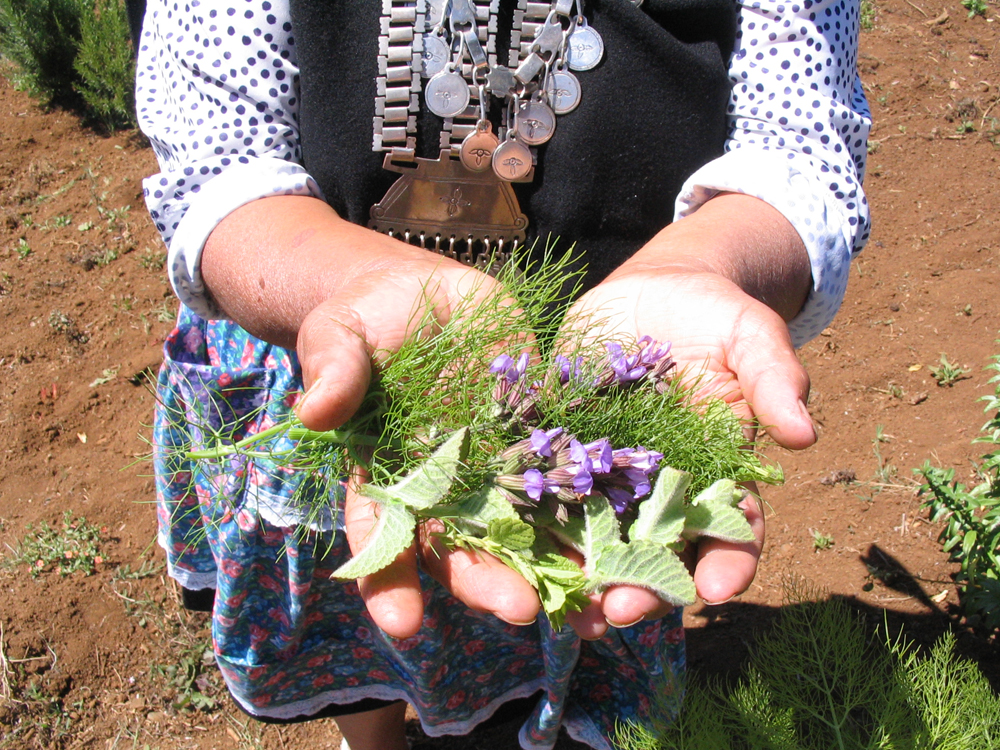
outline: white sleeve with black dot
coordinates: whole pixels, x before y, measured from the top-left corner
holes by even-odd
[[[842,301],[848,280],[850,259],[865,245],[869,234],[869,210],[862,187],[871,117],[856,70],[859,17],[859,0],[747,0],[740,2],[737,47],[729,66],[733,88],[729,108],[729,137],[726,154],[704,166],[688,179],[676,203],[675,220],[687,216],[720,191],[752,194],[778,209],[799,232],[810,257],[813,282],[806,304],[789,326],[794,344],[800,347],[830,324]]]
[[[270,195],[305,195],[323,197],[314,180],[302,169],[297,126],[298,71],[286,0],[228,0],[221,2],[148,0],[137,64],[136,102],[140,126],[152,143],[161,171],[143,181],[146,205],[168,248],[168,269],[172,286],[181,301],[202,317],[222,317],[204,287],[200,272],[201,253],[208,236],[224,217],[242,205]]]

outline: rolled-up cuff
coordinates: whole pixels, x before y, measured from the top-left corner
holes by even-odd
[[[785,159],[780,158],[780,152],[736,149],[708,163],[687,179],[675,203],[675,221],[689,215],[721,191],[745,194],[761,199],[781,212],[797,231],[805,246],[811,263],[812,285],[805,305],[788,325],[794,346],[800,347],[819,334],[832,321],[842,302],[847,285],[854,230],[849,218],[843,215],[840,204],[824,183],[811,174],[810,164],[800,162],[809,158],[791,151]]]
[[[201,258],[203,249],[210,234],[226,216],[240,207],[257,199],[282,195],[297,195],[323,198],[322,193],[315,180],[299,165],[279,160],[257,159],[245,164],[235,164],[202,185],[199,190],[188,194],[189,203],[182,207],[183,214],[169,243],[168,270],[171,285],[181,302],[202,318],[215,319],[225,318],[205,288],[201,273]]]

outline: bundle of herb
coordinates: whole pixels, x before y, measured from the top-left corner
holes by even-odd
[[[737,483],[750,480],[777,481],[780,475],[745,445],[741,422],[721,400],[695,400],[676,375],[669,345],[650,340],[624,341],[593,334],[605,321],[572,319],[568,311],[580,277],[569,254],[556,259],[547,253],[537,265],[509,263],[498,277],[499,285],[475,289],[441,325],[431,302],[412,317],[412,335],[398,351],[388,354],[357,415],[339,430],[320,432],[305,429],[294,415],[252,434],[203,427],[205,447],[187,453],[222,483],[233,459],[254,460],[259,471],[308,477],[303,502],[320,503],[328,513],[334,492],[314,492],[337,481],[358,463],[371,479],[358,492],[378,505],[378,518],[365,549],[333,574],[340,579],[362,578],[385,567],[413,542],[418,523],[439,518],[447,545],[492,553],[534,585],[553,626],[560,628],[567,612],[582,610],[588,594],[618,583],[648,587],[665,600],[680,605],[694,602],[694,583],[676,554],[687,541],[705,536],[734,541],[751,541],[751,530],[737,504],[745,495]],[[563,545],[577,549],[585,558],[587,574],[559,552]],[[214,404],[212,413],[225,413],[225,404]]]

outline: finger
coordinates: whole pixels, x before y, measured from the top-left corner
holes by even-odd
[[[594,593],[589,596],[589,604],[580,612],[567,612],[566,621],[582,640],[597,640],[605,634],[608,628],[608,623],[605,618],[601,606],[601,593]],[[584,555],[569,546],[560,546],[560,554],[577,564],[581,569],[586,570]]]
[[[610,588],[604,593],[602,605],[604,615],[608,623],[614,627],[627,627],[644,620],[650,621],[659,619],[670,613],[673,609],[672,605],[662,600],[651,591],[642,588],[631,586],[615,586]]]
[[[422,625],[423,605],[417,568],[416,547],[414,545],[401,553],[390,565],[371,575],[358,579],[360,593],[373,620],[385,633],[396,638],[407,638],[417,633]],[[357,554],[367,546],[371,530],[377,519],[378,504],[358,494],[353,480],[347,491],[344,515],[347,540],[353,554]]]
[[[738,330],[733,336],[732,363],[743,395],[752,408],[757,419],[778,444],[791,449],[803,449],[815,443],[817,438],[814,426],[806,405],[810,386],[808,374],[796,356],[785,324],[773,311],[761,305],[740,322]]]
[[[361,319],[348,307],[328,301],[309,313],[299,330],[297,346],[306,392],[296,405],[297,417],[310,429],[327,430],[342,426],[360,407],[371,380],[371,357]]]
[[[694,578],[697,594],[708,604],[721,604],[746,590],[753,581],[764,540],[764,519],[762,507],[753,490],[738,506],[743,510],[755,537],[754,542],[734,543],[713,539],[705,539],[699,544],[698,559],[694,574]]]
[[[478,551],[449,548],[438,534],[443,528],[439,521],[429,521],[421,527],[421,557],[425,570],[458,599],[474,611],[491,613],[503,621],[516,625],[532,624],[537,618],[541,605],[536,591],[526,580],[495,557]]]
[[[566,616],[566,623],[570,625],[580,638],[584,640],[596,640],[604,636],[608,629],[609,624],[602,610],[601,594],[595,593],[589,597],[590,603],[580,612],[568,612]]]

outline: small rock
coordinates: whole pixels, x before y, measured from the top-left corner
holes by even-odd
[[[919,392],[910,396],[909,403],[912,405],[917,405],[927,400],[928,396],[927,392]]]

